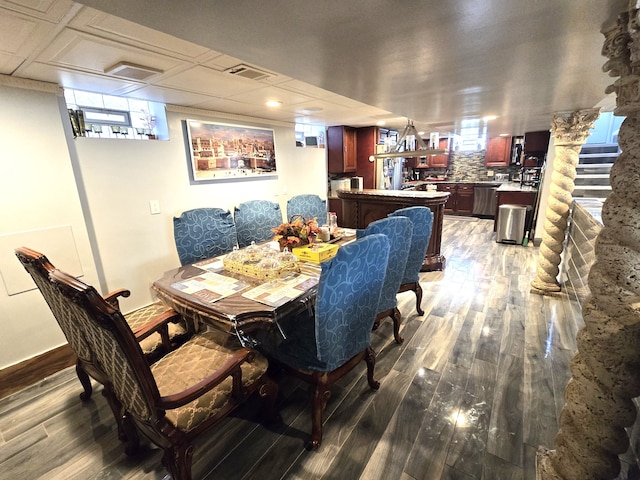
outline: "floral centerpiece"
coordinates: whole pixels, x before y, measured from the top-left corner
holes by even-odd
[[[310,219],[306,219],[301,215],[293,215],[288,222],[284,223],[272,229],[275,234],[273,240],[279,242],[282,251],[285,247],[291,249],[294,247],[305,245],[313,242],[318,232],[318,223],[316,218]]]

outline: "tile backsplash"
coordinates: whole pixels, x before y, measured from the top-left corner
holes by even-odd
[[[467,181],[471,182],[478,181],[491,181],[496,173],[506,173],[504,174],[516,173],[520,170],[520,166],[515,165],[507,167],[485,167],[484,161],[486,150],[468,152],[452,151],[447,172],[447,180],[455,182],[462,181]],[[429,169],[421,169],[421,178],[430,175],[436,175],[445,173],[445,169],[439,168]],[[492,171],[493,175],[488,175],[488,171]]]

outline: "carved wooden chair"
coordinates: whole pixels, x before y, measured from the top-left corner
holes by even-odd
[[[409,218],[412,222],[413,226],[410,249],[403,278],[398,293],[413,291],[416,297],[416,311],[421,317],[424,313],[421,306],[423,292],[419,282],[419,274],[425,258],[426,253],[431,236],[433,221],[433,214],[428,207],[418,206],[413,206],[394,211],[388,216],[403,216]]]
[[[384,234],[389,238],[391,246],[388,265],[378,307],[378,312],[374,326],[376,329],[381,320],[391,316],[393,323],[395,341],[400,344],[404,341],[399,332],[402,319],[401,314],[397,307],[397,294],[404,274],[410,247],[412,232],[412,222],[407,218],[398,216],[396,217],[389,217],[371,222],[366,229],[357,231],[358,238],[374,234]]]
[[[113,411],[118,427],[119,439],[129,442],[128,451],[134,451],[138,442],[135,431],[128,430],[121,420],[121,405],[109,389],[106,375],[96,360],[88,339],[68,315],[63,306],[59,294],[52,285],[48,275],[56,269],[43,254],[25,247],[15,249],[16,255],[36,284],[50,308],[76,357],[76,373],[84,391],[80,394],[81,401],[89,401],[93,390],[89,376],[105,386],[103,393]],[[174,339],[185,332],[183,327],[175,323],[181,320],[177,313],[159,304],[154,304],[138,310],[125,317],[147,359],[151,359],[160,355],[160,350],[168,351],[174,347],[170,332],[175,333]],[[117,310],[119,296],[129,297],[129,290],[119,290],[108,295],[103,300]]]
[[[145,359],[136,338],[121,313],[101,297],[94,288],[59,270],[49,272],[52,287],[58,294],[58,301],[66,322],[71,324],[85,336],[97,363],[105,375],[105,384],[122,406],[122,417],[124,426],[136,425],[136,430],[164,450],[162,461],[174,480],[191,480],[191,465],[195,447],[193,443],[195,438],[212,427],[256,390],[267,400],[269,420],[276,418],[273,408],[277,394],[277,385],[266,376],[268,362],[260,353],[243,348],[230,348],[218,343],[213,331],[200,332],[150,366]]]
[[[371,332],[375,318],[389,255],[389,239],[383,235],[372,235],[341,247],[333,259],[323,263],[315,304],[315,311],[306,310],[299,315],[281,319],[282,336],[279,330],[264,331],[257,335],[259,346],[272,361],[288,373],[310,384],[312,428],[311,439],[307,449],[318,449],[322,440],[322,414],[330,394],[330,387],[363,360],[367,363],[367,377],[370,388],[377,390],[380,384],[374,379],[375,353],[371,347]]]

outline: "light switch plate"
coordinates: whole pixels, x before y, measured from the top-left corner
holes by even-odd
[[[152,215],[159,214],[161,213],[160,208],[159,200],[150,200],[149,202],[150,212]]]

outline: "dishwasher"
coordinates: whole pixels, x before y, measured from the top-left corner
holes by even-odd
[[[497,198],[496,196],[497,186],[475,186],[474,190],[473,215],[477,215],[483,217],[488,217],[495,218],[496,206]]]

